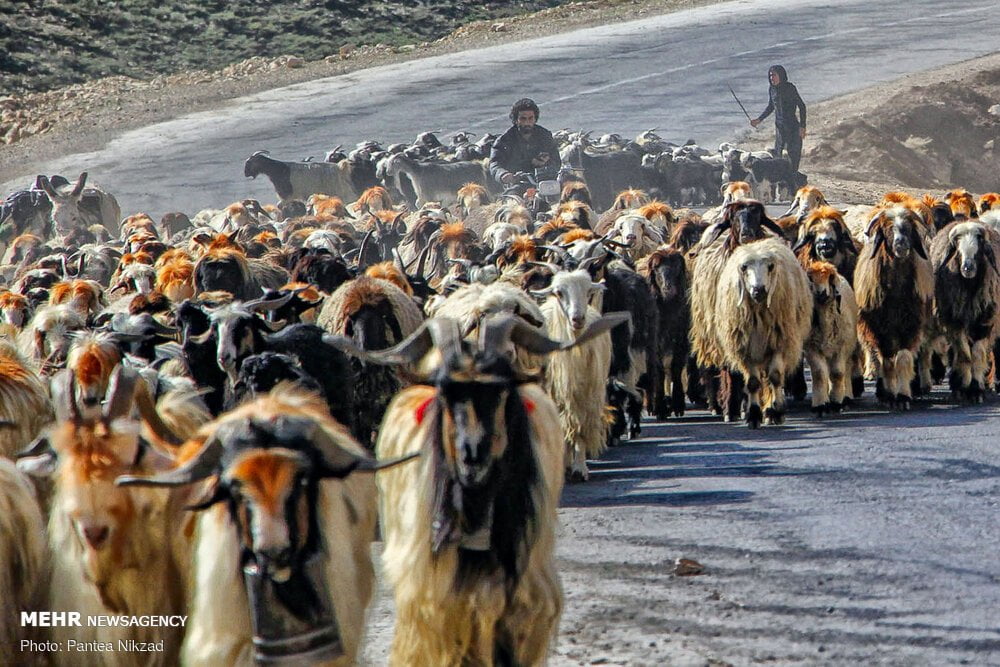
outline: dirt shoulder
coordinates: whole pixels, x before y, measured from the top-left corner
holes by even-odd
[[[577,29],[620,22],[717,3],[720,0],[591,0],[574,2],[528,15],[499,20],[471,23],[438,40],[399,47],[380,45],[343,49],[339,55],[316,61],[306,61],[292,54],[273,58],[255,57],[214,72],[194,71],[142,81],[125,77],[112,77],[42,93],[0,98],[0,183],[25,173],[33,164],[80,152],[96,150],[124,132],[194,113],[223,107],[229,100],[297,83],[410,60],[561,33]]]
[[[853,203],[875,202],[888,190],[905,189],[941,195],[947,190],[959,186],[977,193],[1000,190],[1000,153],[996,147],[1000,126],[1000,53],[914,74],[810,106],[808,133],[805,141],[801,169],[831,200]],[[766,147],[773,133],[768,132],[768,139],[755,139],[747,144],[755,148]]]
[[[0,183],[16,177],[38,163],[75,153],[96,150],[124,132],[196,112],[220,108],[231,99],[297,83],[398,62],[537,37],[714,4],[717,0],[595,0],[568,4],[521,17],[472,23],[437,41],[398,47],[364,46],[309,63],[292,55],[246,60],[216,72],[196,71],[142,81],[119,76],[40,94],[0,99]],[[977,192],[1000,190],[1000,156],[994,146],[1000,129],[1000,54],[911,75],[809,107],[809,133],[805,142],[802,169],[829,199],[847,203],[876,201],[885,191],[903,188],[937,193],[958,185]],[[746,142],[749,147],[764,148],[772,133],[762,132]]]

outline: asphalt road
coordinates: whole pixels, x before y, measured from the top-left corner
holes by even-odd
[[[86,168],[94,181],[118,197],[124,215],[142,210],[156,217],[175,209],[191,214],[205,207],[220,207],[249,195],[270,202],[276,197],[266,178],[250,182],[242,177],[242,163],[254,150],[267,149],[279,159],[321,158],[330,148],[372,138],[388,142],[409,141],[421,130],[503,131],[510,102],[527,94],[542,104],[542,124],[632,135],[655,126],[665,138],[679,142],[692,138],[709,147],[749,129],[725,86],[732,85],[754,115],[766,106],[766,69],[771,63],[783,62],[808,104],[906,74],[994,52],[999,34],[992,20],[1000,6],[996,0],[966,0],[957,6],[932,0],[896,0],[832,2],[810,0],[740,1],[500,46],[413,61],[300,84],[232,101],[220,110],[192,115],[127,133],[98,152],[70,156],[34,167],[22,177],[0,186],[2,193],[25,186],[39,173],[75,175]]]
[[[696,411],[665,423],[646,423],[640,440],[612,450],[591,465],[591,481],[566,487],[560,511],[559,561],[567,604],[551,665],[668,665],[1000,665],[1000,476],[997,401],[974,407],[948,406],[943,388],[907,413],[890,413],[876,406],[870,390],[851,412],[817,421],[804,405],[793,409],[786,425],[752,431]],[[385,589],[373,611],[367,657],[375,664],[383,664],[391,634],[391,596]],[[705,566],[700,576],[673,575],[676,558],[691,558]]]

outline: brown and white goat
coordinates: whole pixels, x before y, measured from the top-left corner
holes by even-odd
[[[113,484],[118,475],[152,473],[170,466],[169,447],[179,441],[169,431],[144,432],[158,444],[156,448],[140,437],[140,423],[130,420],[133,404],[152,405],[142,379],[119,365],[98,420],[85,419],[76,401],[75,376],[67,369],[52,381],[57,420],[45,437],[55,458],[54,487],[48,532],[52,561],[49,610],[80,612],[85,619],[88,615],[185,616],[190,540],[181,521],[185,495],[153,489],[125,489]],[[185,626],[181,623],[169,627],[115,626],[54,627],[52,639],[66,646],[66,640],[111,642],[118,647],[118,640],[163,641],[165,651],[153,654],[119,651],[103,654],[100,665],[176,665]],[[52,654],[57,664],[79,665],[79,657],[69,652]],[[208,418],[202,411],[195,420]],[[157,415],[151,423],[162,425]],[[193,409],[194,404],[188,402],[185,409]]]
[[[853,279],[858,253],[858,249],[844,221],[842,213],[837,209],[827,206],[819,206],[808,213],[804,219],[798,233],[798,239],[792,250],[798,254],[800,262],[806,267],[813,262],[819,261],[833,264],[839,274],[850,283]]]
[[[193,592],[188,633],[182,651],[184,665],[250,664],[255,644],[251,605],[244,582],[244,568],[251,568],[276,589],[279,601],[267,612],[307,618],[332,610],[342,654],[329,664],[354,665],[363,635],[365,613],[375,581],[369,548],[376,531],[376,492],[372,476],[355,472],[378,468],[348,431],[329,416],[324,402],[315,395],[280,384],[274,391],[207,424],[181,450],[194,453],[179,468],[154,476],[118,478],[119,485],[185,486],[215,477],[194,509],[205,510],[198,518],[194,550]],[[318,580],[306,576],[307,563],[318,558]]]
[[[813,391],[812,400],[812,410],[821,415],[827,411],[838,412],[843,408],[845,398],[853,398],[850,384],[854,353],[857,346],[857,330],[858,308],[853,290],[845,277],[839,274],[834,264],[814,260],[805,267],[812,291],[813,305],[812,327],[804,345],[804,351],[811,370]]]

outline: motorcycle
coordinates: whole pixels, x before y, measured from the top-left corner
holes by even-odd
[[[504,188],[504,195],[515,195],[522,198],[526,206],[535,218],[549,211],[559,199],[561,194],[561,187],[558,179],[559,171],[558,167],[540,167],[531,172],[515,172],[515,180]]]

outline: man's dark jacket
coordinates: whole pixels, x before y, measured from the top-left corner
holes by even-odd
[[[490,155],[489,166],[490,175],[499,183],[503,175],[509,172],[522,172],[533,173],[535,167],[531,161],[541,153],[548,153],[550,157],[545,167],[558,169],[561,165],[558,147],[550,131],[536,124],[530,137],[526,139],[519,132],[517,126],[513,125],[494,142]]]
[[[769,87],[769,104],[757,119],[762,120],[773,112],[775,113],[775,123],[778,128],[785,130],[795,130],[806,125],[806,107],[795,86],[787,80],[787,75],[784,68],[778,64],[769,68],[769,75],[772,71],[778,73],[779,83]],[[799,109],[800,117],[796,118],[795,110]]]

